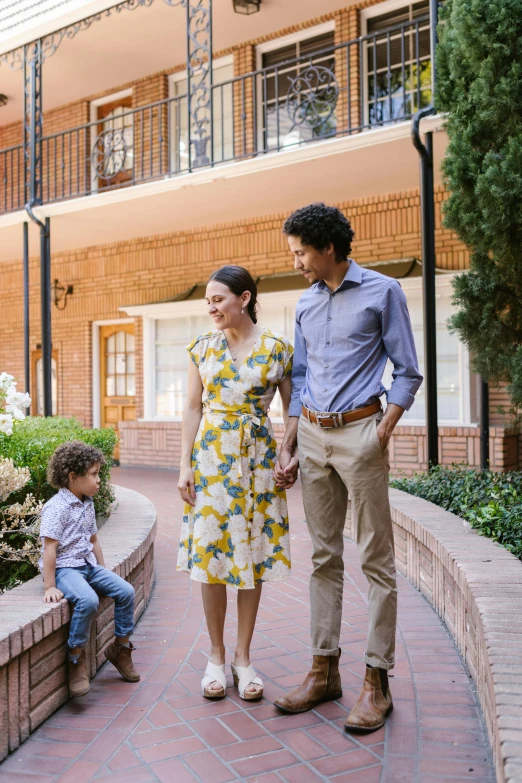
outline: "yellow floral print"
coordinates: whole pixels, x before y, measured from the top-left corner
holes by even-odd
[[[196,502],[195,507],[185,506],[177,568],[189,572],[193,580],[213,584],[228,584],[251,590],[257,583],[282,580],[290,575],[289,529],[285,491],[276,489],[273,473],[276,456],[276,443],[267,413],[279,383],[291,372],[293,350],[287,338],[264,329],[249,355],[239,367],[235,365],[222,332],[210,332],[195,339],[187,349],[199,370],[203,385],[203,414],[193,449],[192,465],[195,472]]]

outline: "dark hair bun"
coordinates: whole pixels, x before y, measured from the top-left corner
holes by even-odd
[[[258,307],[257,298],[257,288],[256,283],[248,270],[240,266],[232,265],[224,265],[211,275],[210,280],[214,280],[225,285],[237,296],[241,296],[245,291],[249,291],[251,295],[247,308],[248,314],[254,324],[257,323],[257,311]]]

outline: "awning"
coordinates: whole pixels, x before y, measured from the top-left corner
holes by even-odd
[[[422,265],[419,259],[413,257],[404,259],[387,260],[360,264],[363,268],[371,269],[389,277],[397,279],[412,277],[418,277],[422,275]],[[266,275],[255,278],[259,294],[271,293],[292,290],[304,290],[308,287],[308,283],[301,273],[296,272]],[[160,304],[184,301],[199,300],[204,298],[207,282],[199,282],[172,298],[153,301],[149,304]]]

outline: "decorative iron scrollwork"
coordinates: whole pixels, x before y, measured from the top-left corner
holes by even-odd
[[[193,159],[189,151],[190,162],[195,166],[208,165],[210,161],[208,154],[208,145],[211,139],[212,125],[212,28],[211,20],[212,14],[212,0],[187,0],[187,30],[188,48],[187,59],[190,144],[194,146],[195,154]]]
[[[79,32],[89,29],[93,23],[99,21],[103,18],[119,13],[125,10],[134,10],[141,7],[148,7],[152,5],[155,0],[126,0],[114,6],[54,32],[42,38],[42,60],[46,59],[54,54],[63,40],[74,38]],[[0,65],[5,62],[11,70],[21,70],[24,65],[23,46],[0,56]],[[187,0],[177,0],[177,2],[182,4]]]
[[[99,134],[94,143],[92,154],[92,163],[94,171],[99,178],[108,181],[124,170],[128,151],[128,147],[125,135],[125,129],[108,129]]]
[[[286,100],[286,109],[294,127],[305,125],[318,135],[327,128],[336,108],[339,92],[339,87],[334,71],[324,66],[309,64],[297,76],[293,78],[288,89]]]

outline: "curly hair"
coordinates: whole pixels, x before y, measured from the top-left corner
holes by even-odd
[[[94,464],[100,463],[100,465],[105,464],[105,458],[102,452],[98,449],[90,445],[80,441],[71,441],[60,445],[56,450],[51,458],[48,466],[47,477],[49,484],[58,489],[68,486],[69,480],[69,474],[72,472],[79,476],[84,476]]]
[[[317,250],[323,250],[332,244],[336,252],[336,260],[340,262],[345,260],[351,253],[351,243],[355,234],[349,221],[339,209],[320,202],[308,205],[293,212],[286,220],[283,226],[283,234],[299,237],[303,244],[312,246]]]

